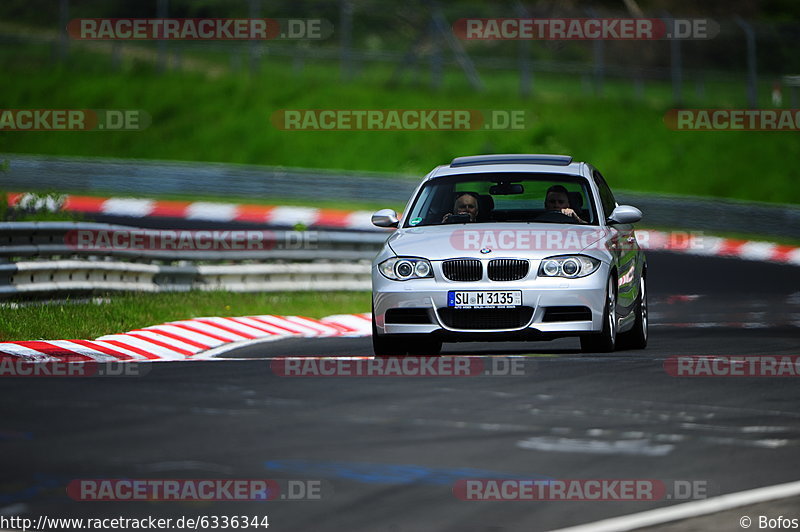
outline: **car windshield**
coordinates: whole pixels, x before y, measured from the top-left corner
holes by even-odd
[[[584,223],[597,226],[598,220],[587,181],[583,177],[559,174],[525,173],[472,173],[436,178],[426,183],[417,196],[409,214],[405,219],[404,227],[411,227],[457,223],[538,222],[567,224]],[[570,208],[579,219],[563,213]],[[549,195],[551,201],[546,203]]]

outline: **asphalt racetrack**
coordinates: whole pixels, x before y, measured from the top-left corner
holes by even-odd
[[[711,496],[797,480],[800,469],[800,388],[797,377],[674,377],[665,372],[664,361],[674,355],[799,355],[800,334],[800,272],[798,267],[650,252],[648,256],[651,323],[649,348],[601,355],[580,353],[576,339],[526,344],[445,344],[444,355],[479,355],[488,368],[493,358],[510,356],[521,365],[522,375],[457,377],[280,377],[271,370],[270,358],[284,356],[371,356],[370,338],[330,338],[274,341],[243,347],[222,355],[231,360],[153,363],[151,371],[140,378],[3,378],[0,516],[97,517],[268,516],[270,531],[545,531],[683,502],[676,491],[657,501],[466,501],[455,496],[452,488],[465,479],[659,479],[667,486],[694,480]],[[76,501],[64,489],[74,479],[136,479],[267,479],[312,481],[294,486],[319,494],[314,500],[231,501]],[[735,512],[707,517],[701,529],[741,530]]]

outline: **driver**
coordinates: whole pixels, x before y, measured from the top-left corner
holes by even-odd
[[[561,185],[553,185],[546,191],[545,205],[545,209],[552,211],[557,211],[567,216],[574,218],[579,224],[586,224],[587,222],[581,219],[575,211],[570,206],[568,193],[565,187]]]
[[[461,192],[457,194],[454,204],[453,213],[449,213],[444,216],[442,222],[446,222],[452,214],[469,214],[471,223],[475,221],[478,214],[478,195],[472,192]]]

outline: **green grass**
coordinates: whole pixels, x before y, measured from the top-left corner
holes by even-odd
[[[0,341],[74,339],[93,339],[103,335],[123,332],[138,328],[176,320],[210,316],[228,317],[267,314],[298,315],[316,318],[342,313],[369,312],[371,297],[370,292],[322,292],[238,293],[193,291],[185,293],[141,294],[125,294],[113,295],[105,302],[56,302],[28,305],[15,308],[7,303],[0,303]]]
[[[129,60],[115,73],[107,57],[75,49],[68,66],[53,65],[46,54],[28,50],[0,52],[0,65],[13,83],[2,84],[4,108],[121,108],[146,110],[152,117],[152,126],[139,132],[1,132],[0,144],[5,152],[208,161],[389,172],[418,175],[459,155],[494,152],[567,153],[597,165],[614,188],[645,192],[691,194],[800,204],[800,167],[789,163],[800,155],[796,132],[674,132],[663,124],[663,115],[670,107],[668,84],[647,83],[642,100],[634,100],[632,84],[608,80],[603,98],[583,91],[580,79],[537,73],[534,97],[525,100],[518,96],[516,75],[503,72],[482,72],[488,88],[481,94],[468,88],[461,73],[450,69],[440,91],[407,80],[392,86],[387,83],[392,71],[384,66],[364,67],[354,82],[340,82],[337,65],[308,62],[296,73],[288,61],[267,56],[257,77],[238,72],[212,79],[196,72],[168,72],[159,76],[150,64]],[[532,120],[525,130],[489,131],[281,131],[269,123],[273,112],[283,109],[525,109]],[[715,107],[745,107],[743,88],[711,79],[706,85]],[[687,107],[698,105],[687,87]],[[761,106],[768,107],[768,90],[763,89]]]

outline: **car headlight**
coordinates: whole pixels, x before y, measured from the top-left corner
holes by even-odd
[[[562,256],[546,258],[541,262],[538,275],[544,277],[556,277],[575,278],[584,277],[589,275],[598,269],[600,261],[591,257],[580,255]]]
[[[379,264],[378,269],[382,275],[389,279],[401,281],[412,279],[425,278],[433,278],[431,263],[428,260],[420,258],[404,257],[396,257],[387,260]]]

